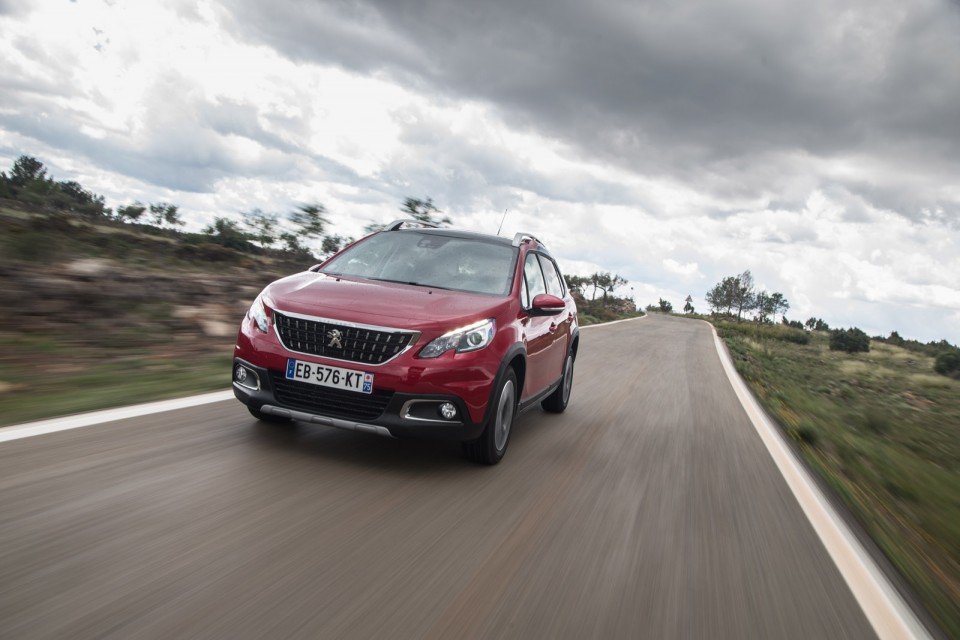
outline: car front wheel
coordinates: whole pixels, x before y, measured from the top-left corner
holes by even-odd
[[[497,392],[492,400],[494,409],[480,438],[474,441],[463,443],[463,450],[466,457],[473,461],[489,465],[497,464],[502,458],[507,447],[516,413],[517,405],[517,380],[513,369],[508,369],[500,382]]]

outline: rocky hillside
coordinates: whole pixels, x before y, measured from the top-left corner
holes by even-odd
[[[137,349],[184,354],[231,348],[240,318],[262,287],[273,279],[311,266],[309,258],[300,262],[281,255],[249,255],[198,240],[196,236],[172,233],[158,235],[127,225],[94,225],[37,213],[0,209],[0,295],[10,309],[0,335],[8,346],[21,338],[42,337],[83,350],[92,349]]]

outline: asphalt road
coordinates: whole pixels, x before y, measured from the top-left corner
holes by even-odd
[[[316,426],[287,427],[257,423],[235,400],[0,444],[0,638],[41,638],[872,638],[874,632],[776,469],[722,371],[707,324],[670,318],[652,318],[584,330],[570,408],[559,417],[531,409],[517,422],[507,457],[495,468],[464,462],[457,445],[393,440]]]

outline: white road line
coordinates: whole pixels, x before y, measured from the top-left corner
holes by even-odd
[[[759,405],[736,370],[715,329],[710,325],[714,335],[715,345],[727,375],[740,401],[787,483],[854,595],[880,639],[926,639],[931,637],[913,612],[829,503],[806,469],[800,464],[789,450],[778,427],[774,425]]]
[[[0,428],[0,443],[40,435],[95,425],[103,423],[224,401],[234,398],[233,392],[229,390],[193,396],[87,413]]]
[[[643,319],[649,316],[645,315],[644,316],[640,316],[602,323],[581,326],[580,329],[586,329],[598,327],[604,327],[626,322]]]

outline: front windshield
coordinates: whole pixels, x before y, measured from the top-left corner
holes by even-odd
[[[371,279],[496,295],[508,295],[512,283],[517,252],[512,246],[477,238],[466,238],[407,231],[390,231],[372,236],[335,257],[320,270],[325,274],[356,276]]]

